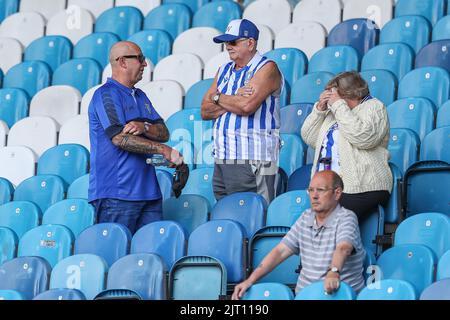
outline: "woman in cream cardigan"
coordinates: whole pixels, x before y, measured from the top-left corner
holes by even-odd
[[[336,172],[342,177],[344,184],[344,192],[340,202],[342,206],[355,212],[361,223],[378,204],[385,205],[389,199],[392,186],[392,175],[388,163],[389,153],[387,149],[389,138],[389,123],[386,109],[382,102],[370,96],[367,83],[357,72],[344,72],[331,79],[302,126],[301,133],[303,140],[310,146],[315,149],[315,156],[311,176],[317,171],[332,170]]]

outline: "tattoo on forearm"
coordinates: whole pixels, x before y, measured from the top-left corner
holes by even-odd
[[[161,146],[159,143],[148,140],[141,137],[134,136],[130,135],[122,135],[122,139],[120,142],[120,148],[127,151],[135,153],[145,154],[160,153],[162,150]]]
[[[169,133],[165,125],[152,125],[146,133],[146,137],[151,140],[159,142],[167,142],[169,139]]]

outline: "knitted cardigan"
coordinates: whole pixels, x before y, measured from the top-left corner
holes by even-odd
[[[306,118],[301,130],[301,135],[306,144],[315,149],[315,153],[311,176],[316,172],[318,160],[322,142],[330,127],[337,122],[339,127],[339,140],[338,144],[340,175],[344,183],[344,192],[351,194],[372,191],[380,191],[385,190],[391,193],[393,179],[388,162],[389,154],[387,147],[389,139],[389,122],[386,109],[382,102],[374,98],[366,101],[350,109],[344,99],[337,100],[326,111],[318,111],[316,102],[310,115]]]

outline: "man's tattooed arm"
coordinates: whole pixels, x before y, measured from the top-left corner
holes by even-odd
[[[163,123],[159,123],[155,124],[147,125],[147,130],[145,130],[145,136],[149,139],[153,141],[159,142],[163,142],[163,143],[168,141],[170,136],[169,132],[165,124]]]
[[[114,145],[126,151],[134,153],[147,154],[164,154],[165,150],[167,146],[161,144],[139,136],[135,136],[131,134],[120,133],[113,137],[112,141]]]

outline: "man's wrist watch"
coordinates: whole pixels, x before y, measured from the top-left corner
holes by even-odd
[[[327,272],[331,272],[330,271],[339,275],[340,273],[339,269],[338,268],[333,266],[334,267],[330,267]]]
[[[213,97],[212,99],[214,104],[218,105],[220,96],[222,94],[219,92],[217,92]]]

